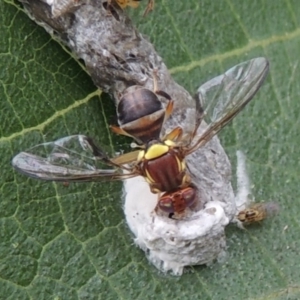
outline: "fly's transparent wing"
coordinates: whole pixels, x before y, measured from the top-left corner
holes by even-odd
[[[191,153],[202,146],[216,134],[236,116],[254,96],[262,84],[268,72],[269,66],[268,59],[260,57],[242,63],[231,68],[222,75],[216,77],[203,84],[197,91],[198,105],[196,120],[204,118],[208,125],[208,126],[201,136],[194,145],[189,148],[187,154]]]
[[[267,59],[262,57],[259,57],[239,64],[228,70],[223,74],[212,79],[202,85],[197,91],[200,105],[204,111],[204,119],[208,124],[217,122],[230,112],[240,107],[240,110],[249,102],[258,90],[263,82],[268,72],[269,66]]]
[[[112,162],[105,153],[100,148],[96,146],[91,138],[83,135],[75,135],[62,138],[56,141],[38,145],[25,152],[21,152],[12,159],[12,164],[15,169],[28,176],[40,179],[54,181],[86,182],[90,181],[113,180],[117,180],[129,178],[138,175],[134,172],[130,172],[126,174],[121,173],[121,168],[127,169]],[[115,169],[108,169],[113,166],[120,168]]]

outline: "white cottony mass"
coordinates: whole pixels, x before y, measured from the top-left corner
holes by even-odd
[[[244,208],[248,205],[249,185],[249,181],[245,166],[245,158],[241,151],[237,151],[237,179],[238,189],[235,198],[233,191],[229,199],[227,191],[224,195],[220,194],[206,203],[204,209],[194,213],[187,218],[180,220],[176,220],[163,216],[159,216],[154,210],[157,204],[158,196],[150,192],[149,186],[142,177],[137,177],[124,181],[125,211],[126,219],[129,227],[135,236],[135,242],[146,254],[150,262],[163,272],[171,271],[175,275],[181,275],[185,266],[209,264],[216,260],[222,260],[226,253],[226,241],[224,229],[231,221],[236,222],[235,216],[240,208]],[[224,202],[223,195],[227,202]]]

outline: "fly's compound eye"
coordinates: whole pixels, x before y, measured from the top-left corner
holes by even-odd
[[[169,195],[166,195],[161,197],[158,203],[159,208],[163,211],[167,213],[174,213],[173,200]]]
[[[192,187],[188,187],[182,190],[182,198],[185,200],[186,204],[187,207],[191,207],[195,202],[196,198],[196,192],[194,188]]]

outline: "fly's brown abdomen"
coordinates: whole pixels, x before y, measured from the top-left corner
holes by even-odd
[[[158,98],[155,93],[147,89],[135,86],[129,88],[121,99],[117,109],[118,121],[121,128],[130,135],[138,139],[143,143],[145,143],[153,139],[158,139],[160,134],[165,115],[165,110],[161,102]]]
[[[130,122],[134,121],[143,117],[151,114],[159,110],[163,109],[163,106],[161,102],[158,98],[155,93],[150,90],[136,86],[131,86],[133,87],[128,88],[118,104],[117,112],[120,125],[123,125]]]

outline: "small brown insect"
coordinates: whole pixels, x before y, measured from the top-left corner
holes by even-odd
[[[123,9],[124,9],[128,6],[133,8],[137,8],[139,5],[141,0],[108,0],[107,2],[108,6],[110,6],[112,2],[113,1],[114,1]],[[143,15],[144,16],[145,16],[150,12],[153,10],[154,6],[154,0],[148,0],[148,3]]]
[[[136,8],[138,7],[141,0],[115,0],[116,3],[123,9],[127,7],[127,6],[131,7]],[[108,4],[110,5],[113,0],[108,0]]]
[[[239,212],[237,216],[237,219],[242,222],[243,225],[249,225],[258,222],[262,221],[268,217],[269,217],[273,216],[279,212],[279,206],[277,203],[273,202],[267,202],[265,203],[258,203],[254,204],[247,208]]]

